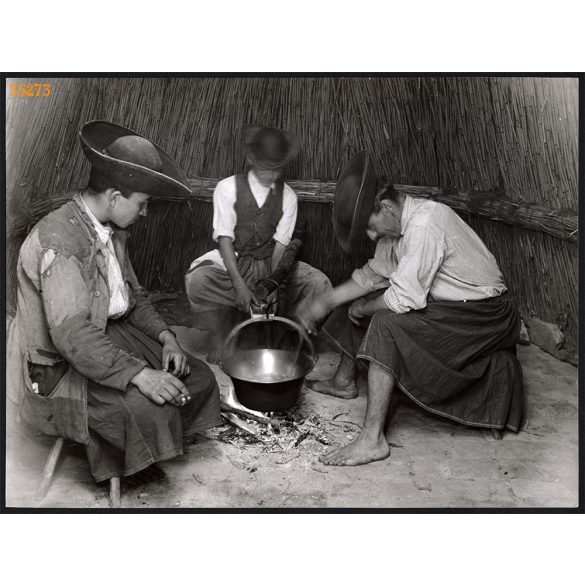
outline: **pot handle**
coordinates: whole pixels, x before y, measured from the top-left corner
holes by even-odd
[[[317,362],[313,343],[305,330],[295,322],[285,317],[275,316],[270,315],[263,318],[266,320],[271,321],[280,321],[290,326],[298,332],[302,340],[301,343],[302,346],[302,341],[306,342],[310,350],[313,365]],[[256,316],[248,319],[245,321],[235,326],[229,334],[224,344],[220,366],[221,366],[225,360],[227,352],[236,335],[251,323],[257,323],[260,319]]]

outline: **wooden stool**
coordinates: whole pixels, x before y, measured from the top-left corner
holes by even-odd
[[[61,436],[55,440],[48,457],[43,472],[43,476],[40,484],[37,490],[35,497],[37,501],[44,499],[47,494],[64,444],[64,440]],[[121,508],[120,477],[114,477],[110,479],[110,508]]]

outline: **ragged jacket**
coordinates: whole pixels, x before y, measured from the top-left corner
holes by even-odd
[[[89,440],[87,417],[87,379],[125,392],[132,377],[146,366],[145,362],[113,344],[105,333],[108,317],[109,295],[105,244],[100,241],[77,193],[70,202],[48,215],[35,226],[21,247],[17,268],[17,311],[9,331],[7,346],[7,396],[18,407],[19,416],[46,434],[64,437],[85,445]],[[138,283],[127,253],[127,233],[115,228],[112,240],[129,296],[129,309],[124,317],[134,326],[155,339],[168,327],[149,302],[143,289]],[[34,393],[28,364],[53,365],[63,360],[69,364],[68,370],[47,397]]]

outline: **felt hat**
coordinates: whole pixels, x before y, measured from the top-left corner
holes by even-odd
[[[369,218],[373,210],[377,187],[377,177],[373,169],[371,161],[366,152],[362,151],[352,158],[343,172],[337,184],[333,201],[333,222],[334,232],[339,243],[345,252],[355,251],[356,244],[366,237],[365,233]]]
[[[148,194],[155,198],[169,198],[174,199],[188,197],[191,193],[186,176],[172,157],[159,147],[139,134],[127,128],[107,121],[93,120],[84,124],[79,133],[83,151],[90,164],[106,177],[117,187]]]
[[[246,153],[250,162],[254,165],[266,169],[273,170],[281,168],[294,158],[297,154],[299,149],[299,144],[297,138],[289,132],[274,128],[266,127],[258,127],[254,126],[245,130],[245,141]]]

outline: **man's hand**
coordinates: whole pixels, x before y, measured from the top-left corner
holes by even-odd
[[[350,306],[348,310],[348,315],[350,320],[356,325],[360,325],[360,319],[367,316],[372,313],[368,310],[368,302],[365,298],[361,298],[354,301]]]
[[[348,310],[348,315],[351,321],[357,325],[360,325],[360,319],[370,316],[373,316],[376,312],[384,310],[390,310],[384,299],[384,295],[380,294],[379,296],[372,298],[363,297],[355,300],[350,306]]]
[[[169,372],[161,371],[150,368],[144,368],[129,381],[137,386],[140,392],[152,401],[160,405],[168,403],[178,406],[182,406],[190,400],[190,395],[184,384],[176,377]]]
[[[295,314],[296,318],[302,327],[310,334],[316,333],[316,324],[324,318],[331,310],[330,306],[324,298],[317,297],[313,302],[305,301],[300,304]]]

